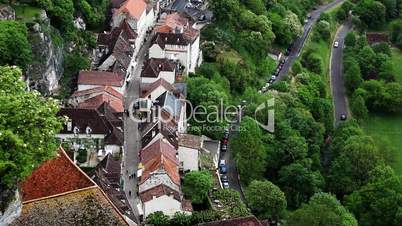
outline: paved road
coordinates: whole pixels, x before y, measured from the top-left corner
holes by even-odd
[[[139,214],[137,210],[137,206],[139,202],[139,198],[137,195],[137,179],[135,174],[131,179],[129,176],[137,172],[138,164],[139,162],[138,153],[141,148],[141,138],[138,129],[138,122],[134,121],[125,115],[124,116],[124,153],[122,173],[123,175],[124,186],[123,188],[125,192],[130,205],[137,219],[137,222],[139,222]],[[138,54],[139,58],[138,61],[138,65],[132,75],[131,79],[126,88],[124,98],[124,103],[125,109],[129,109],[128,108],[132,102],[138,99],[140,91],[140,75],[142,66],[145,59],[146,53],[149,48],[149,40],[143,44]]]
[[[289,70],[292,66],[295,61],[299,56],[303,48],[309,34],[314,24],[316,23],[320,16],[322,12],[324,12],[336,6],[340,3],[344,1],[345,0],[335,0],[328,4],[319,7],[315,10],[311,12],[310,11],[311,19],[305,24],[304,29],[304,31],[303,35],[295,40],[294,43],[293,47],[290,53],[288,58],[278,76],[277,81],[280,80],[284,79],[287,75]]]
[[[330,67],[331,85],[333,99],[334,109],[335,124],[336,126],[339,122],[342,114],[348,115],[348,108],[346,95],[343,76],[343,59],[344,39],[346,35],[351,29],[351,23],[346,23],[340,27],[337,32],[335,36],[334,41],[338,41],[340,47],[336,48],[332,48],[331,57]]]

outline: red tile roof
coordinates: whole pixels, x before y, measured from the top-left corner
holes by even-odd
[[[101,94],[94,97],[88,99],[80,103],[78,106],[80,108],[96,109],[105,102],[108,103],[111,108],[117,112],[124,112],[123,102],[122,99],[113,97],[108,95],[102,94]]]
[[[78,84],[81,85],[96,85],[105,86],[122,87],[124,82],[124,76],[115,73],[103,71],[80,71],[78,78]]]
[[[141,16],[147,8],[147,3],[143,0],[128,0],[115,12],[115,16],[117,14],[123,13],[127,13],[131,16],[138,20],[140,20]]]
[[[141,98],[145,98],[147,97],[155,90],[159,87],[162,86],[167,90],[170,91],[174,91],[175,89],[173,85],[172,85],[164,79],[162,78],[161,78],[156,81],[146,86],[142,87],[141,88]]]
[[[387,42],[389,41],[388,36],[386,33],[372,32],[367,32],[366,35],[367,40],[369,44],[377,43],[382,42]]]
[[[55,158],[48,160],[41,165],[21,184],[22,196],[23,201],[27,201],[54,195],[88,187],[95,185],[93,181],[80,170],[69,158],[62,148],[60,148]]]
[[[157,198],[164,195],[173,195],[173,198],[179,201],[180,201],[180,193],[172,189],[165,185],[161,184],[156,186],[141,193],[140,194],[140,198],[142,202],[146,202],[152,200],[154,196],[155,197]]]
[[[171,179],[175,184],[180,185],[180,176],[178,170],[179,162],[176,156],[176,151],[174,147],[164,141],[159,139],[149,146],[141,151],[141,158],[144,169],[142,174],[140,183],[142,183],[149,179],[152,173],[158,170],[164,170]]]
[[[97,87],[90,89],[80,91],[76,91],[70,96],[73,97],[79,97],[84,96],[95,93],[96,95],[96,93],[100,94],[101,93],[105,93],[109,94],[118,98],[123,98],[123,94],[120,93],[110,86],[100,86],[102,87]]]

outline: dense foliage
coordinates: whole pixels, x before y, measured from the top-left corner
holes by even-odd
[[[183,187],[183,191],[185,195],[191,199],[192,203],[197,204],[201,204],[207,200],[209,190],[213,187],[213,182],[211,174],[207,171],[193,171],[188,173],[184,176]]]
[[[16,65],[24,69],[28,66],[31,61],[31,47],[28,41],[27,34],[27,27],[23,23],[15,21],[6,21],[2,20],[4,21],[0,21],[0,65]]]
[[[27,92],[24,82],[21,79],[22,74],[20,69],[13,67],[0,67],[0,165],[0,190],[4,191],[6,189],[16,185],[16,183],[30,174],[32,170],[55,153],[57,147],[55,137],[55,135],[61,127],[61,121],[55,116],[58,109],[58,105],[54,100],[42,98],[38,92]]]

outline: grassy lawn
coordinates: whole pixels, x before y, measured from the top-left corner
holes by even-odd
[[[16,12],[16,18],[25,22],[30,22],[36,17],[40,15],[41,9],[35,7],[23,5],[15,5],[13,7]]]
[[[370,135],[374,138],[379,145],[379,149],[382,150],[381,146],[382,147],[387,146],[387,149],[391,148],[393,150],[389,154],[389,164],[400,174],[402,174],[402,115],[398,116],[385,115],[371,114],[370,116],[363,125],[364,130]]]
[[[402,84],[402,53],[399,49],[395,48],[392,48],[392,57],[393,71],[395,75],[398,82]]]

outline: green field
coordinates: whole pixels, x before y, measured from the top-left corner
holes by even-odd
[[[395,75],[398,82],[402,84],[402,53],[399,49],[395,48],[392,48],[392,55],[393,71]]]
[[[375,114],[371,114],[363,125],[364,130],[370,135],[374,138],[379,147],[380,151],[387,149],[391,149],[391,151],[388,155],[388,163],[400,174],[402,174],[402,116],[381,115]]]

